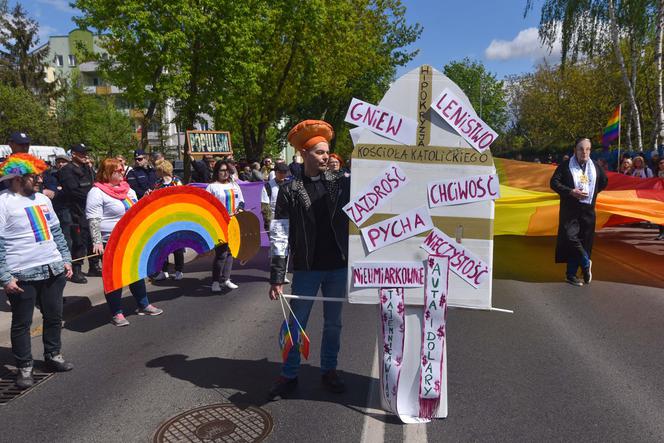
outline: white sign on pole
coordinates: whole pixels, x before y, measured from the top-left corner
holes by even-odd
[[[368,129],[375,133],[404,144],[411,144],[415,142],[417,123],[414,119],[409,118],[390,110],[353,98],[345,118],[346,122]]]
[[[367,227],[361,230],[367,249],[371,252],[394,243],[407,239],[434,228],[433,222],[425,205],[412,210]]]
[[[420,287],[424,286],[424,266],[422,262],[366,262],[353,264],[353,271],[352,275],[354,287],[369,287],[382,288],[389,287],[393,288]]]
[[[447,180],[432,182],[428,183],[428,200],[430,208],[442,206],[462,204],[486,200],[494,200],[500,198],[499,191],[499,180],[496,174],[468,176]]]
[[[343,209],[350,219],[359,227],[378,209],[396,193],[408,183],[409,179],[401,167],[394,163],[392,163],[383,171],[364,189],[346,205]]]
[[[451,270],[469,284],[476,288],[486,279],[490,277],[490,267],[473,253],[435,227],[425,239],[421,246],[426,252],[432,255],[449,258],[449,265]]]
[[[490,128],[487,124],[478,117],[470,105],[468,105],[451,91],[449,88],[445,88],[441,94],[432,103],[432,108],[438,114],[460,135],[473,147],[480,152],[487,150],[491,144],[497,137],[497,133]]]

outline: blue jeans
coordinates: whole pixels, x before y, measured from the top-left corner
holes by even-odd
[[[145,308],[150,304],[148,299],[146,285],[144,279],[142,279],[129,285],[130,290],[139,308]],[[105,294],[108,305],[112,315],[123,313],[121,297],[122,295],[122,288]]]
[[[320,289],[324,298],[344,298],[346,294],[347,274],[346,268],[327,271],[295,271],[293,275],[292,290],[294,295],[310,296],[315,297]],[[337,368],[337,357],[340,347],[342,302],[324,302],[324,324],[321,345],[321,361],[320,365],[322,373]],[[289,353],[287,359],[282,368],[281,375],[287,378],[296,378],[300,364],[300,355],[298,346],[294,346]],[[292,299],[291,308],[302,326],[305,330],[314,301]],[[291,329],[297,326],[291,315],[290,322]]]
[[[576,276],[577,272],[579,268],[585,269],[590,266],[590,258],[585,250],[582,255],[570,258],[567,263],[567,268],[566,275],[569,277]]]

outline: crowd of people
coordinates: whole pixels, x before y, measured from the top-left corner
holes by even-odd
[[[38,306],[44,319],[44,356],[47,366],[54,371],[70,371],[74,366],[61,355],[60,333],[62,318],[63,291],[67,280],[79,284],[86,284],[89,276],[102,276],[101,258],[112,231],[125,213],[141,199],[162,188],[183,185],[183,180],[175,174],[173,164],[161,154],[135,150],[131,166],[123,156],[106,158],[95,164],[88,147],[81,143],[70,147],[69,155],[56,156],[51,165],[29,154],[30,138],[26,133],[14,132],[8,141],[13,154],[0,161],[0,280],[12,308],[11,343],[18,371],[16,384],[21,388],[33,386],[33,362],[30,343],[30,329],[34,308]],[[261,210],[266,221],[264,228],[268,232],[278,206],[279,188],[294,179],[302,180],[305,169],[301,155],[294,156],[291,164],[265,157],[261,163],[237,162],[231,157],[215,158],[206,153],[200,160],[192,159],[193,182],[206,183],[206,190],[219,199],[231,216],[244,210],[244,199],[239,181],[259,181],[264,183],[261,193]],[[215,249],[212,271],[212,293],[239,288],[231,279],[233,258],[227,245],[219,245]],[[128,285],[135,302],[137,315],[158,316],[164,311],[150,303],[144,279]],[[119,289],[105,294],[113,326],[128,326]],[[349,174],[341,157],[332,154],[319,166],[347,178]],[[174,251],[175,281],[184,277],[184,248]],[[159,272],[150,277],[156,281],[171,278],[168,259]],[[88,260],[87,273],[83,272],[83,260]],[[281,283],[290,283],[284,276]]]

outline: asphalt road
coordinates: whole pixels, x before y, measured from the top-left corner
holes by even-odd
[[[664,291],[659,287],[599,281],[580,289],[550,279],[552,265],[530,264],[532,272],[521,266],[523,274],[541,276],[526,282],[508,279],[515,269],[501,269],[494,285],[494,306],[516,310],[514,314],[451,310],[448,317],[449,418],[426,425],[404,425],[381,412],[376,402],[375,356],[377,313],[374,306],[345,305],[340,367],[344,372],[349,391],[341,395],[328,394],[320,388],[318,364],[322,306],[316,306],[308,331],[312,341],[312,355],[301,371],[299,390],[294,398],[268,403],[264,395],[280,369],[277,336],[282,314],[278,304],[267,300],[267,275],[262,258],[244,267],[236,266],[233,279],[241,288],[224,295],[210,295],[209,259],[201,259],[187,265],[185,280],[149,286],[151,300],[166,312],[155,318],[128,316],[131,326],[119,329],[110,324],[106,305],[97,306],[67,323],[63,334],[64,354],[77,366],[73,372],[55,375],[20,398],[0,407],[0,441],[99,442],[150,441],[160,423],[182,412],[203,405],[230,402],[241,407],[252,405],[265,409],[275,422],[267,441],[634,441],[664,441],[664,357],[661,350],[664,333]],[[628,263],[597,257],[600,273],[631,272]],[[8,348],[1,347],[0,364],[12,363]],[[39,336],[33,340],[34,356],[42,354]],[[133,299],[125,299],[126,307],[133,309]]]

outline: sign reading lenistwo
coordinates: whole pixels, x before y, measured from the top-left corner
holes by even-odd
[[[424,266],[422,262],[368,262],[364,263],[358,262],[353,265],[353,286],[357,288],[364,287],[373,287],[380,288],[384,287],[405,288],[421,287],[424,286]]]
[[[447,88],[435,99],[432,105],[433,110],[443,118],[460,135],[473,147],[479,152],[483,152],[488,149],[491,144],[497,137],[497,133],[491,129],[488,125],[477,116],[471,107],[467,105],[458,97]]]
[[[451,270],[469,284],[476,288],[490,275],[489,268],[487,264],[470,251],[459,244],[435,227],[426,238],[421,246],[426,252],[432,255],[450,258],[449,265]]]
[[[389,245],[409,238],[432,229],[434,226],[427,208],[423,206],[380,222],[362,229],[361,232],[368,250],[372,252],[376,250]]]
[[[353,222],[359,227],[381,206],[407,184],[409,180],[404,171],[397,164],[392,163],[383,171],[364,189],[343,208],[344,211]]]
[[[415,143],[417,123],[414,119],[411,119],[402,115],[357,99],[353,98],[345,118],[346,122],[368,129],[375,133],[404,144],[410,144]]]
[[[493,174],[491,175],[482,175],[461,177],[453,179],[428,183],[428,200],[430,208],[441,206],[464,204],[478,201],[499,199],[499,183],[497,175]]]

